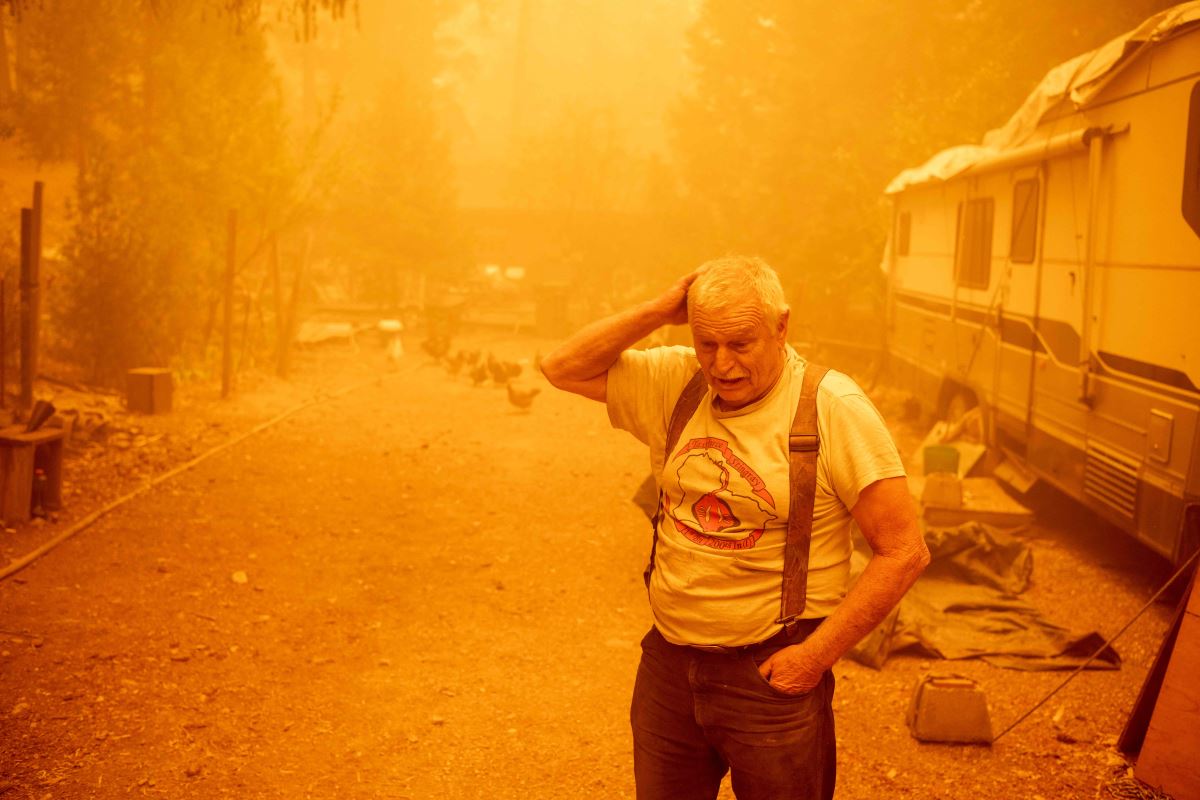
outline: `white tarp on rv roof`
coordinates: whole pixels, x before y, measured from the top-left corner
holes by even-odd
[[[904,170],[887,186],[886,193],[893,194],[913,185],[935,180],[947,180],[979,162],[1027,142],[1046,113],[1067,99],[1077,108],[1085,106],[1097,93],[1129,60],[1129,56],[1142,47],[1158,41],[1182,26],[1200,21],[1200,0],[1178,5],[1152,16],[1135,29],[1108,42],[1100,48],[1076,57],[1051,69],[1004,126],[986,132],[980,145],[961,145],[941,151],[919,167]]]

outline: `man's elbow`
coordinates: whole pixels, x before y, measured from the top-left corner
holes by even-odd
[[[921,575],[931,562],[931,554],[926,543],[922,537],[919,541],[914,562],[914,569],[917,575]]]
[[[910,541],[908,546],[903,549],[902,556],[906,569],[914,582],[921,575],[931,562],[931,555],[920,529],[917,525],[916,535]]]
[[[542,373],[549,383],[557,389],[602,402],[606,400],[606,373],[590,378],[581,378],[573,368],[570,360],[553,355],[543,358],[542,367]]]
[[[915,581],[931,563],[931,555],[919,523],[913,519],[906,524],[902,523],[897,527],[887,543],[875,549],[875,554],[888,560],[909,585]]]
[[[541,359],[540,367],[542,374],[551,385],[559,389],[564,389],[564,383],[566,379],[564,372],[564,366],[562,357],[554,351]]]

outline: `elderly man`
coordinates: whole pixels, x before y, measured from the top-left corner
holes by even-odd
[[[610,421],[648,445],[660,496],[647,582],[654,625],[644,638],[631,709],[638,800],[715,798],[726,770],[740,799],[831,798],[835,784],[832,664],[885,617],[929,561],[897,450],[876,410],[851,378],[806,362],[786,342],[789,312],[777,274],[759,258],[730,257],[707,263],[652,300],[584,327],[543,360],[543,373],[557,387],[607,404]],[[695,347],[630,348],[661,325],[689,323]],[[856,524],[874,553],[863,573],[847,592],[852,528]]]

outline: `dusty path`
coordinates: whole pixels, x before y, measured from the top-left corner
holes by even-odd
[[[357,798],[631,798],[627,705],[640,639],[649,623],[640,576],[647,542],[644,517],[629,501],[645,470],[646,454],[631,437],[611,431],[601,406],[545,390],[527,414],[509,407],[502,390],[449,376],[417,354],[386,374],[378,352],[343,359],[339,382],[381,378],[344,397],[310,408],[121,508],[0,587],[0,798],[168,797]],[[902,719],[913,681],[929,664],[916,656],[896,656],[881,673],[847,663],[837,667],[841,782],[838,797],[1093,797],[1110,770],[1110,749],[1150,662],[1167,614],[1159,608],[1121,649],[1127,663],[1121,672],[1088,675],[996,749],[923,746],[909,738]],[[1109,632],[1150,594],[1157,571],[1093,565],[1076,540],[1038,533],[1043,576],[1031,599],[1061,606],[1060,619]],[[953,667],[984,682],[999,727],[1058,681],[1060,675],[1014,673],[967,661]],[[485,342],[504,357],[529,357],[539,343],[511,338]],[[1103,601],[1080,595],[1078,585],[1104,585]]]

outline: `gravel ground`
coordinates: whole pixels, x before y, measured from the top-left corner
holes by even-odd
[[[245,378],[232,401],[220,402],[211,388],[185,388],[167,417],[125,418],[112,398],[74,398],[109,410],[111,442],[73,445],[67,459],[66,507],[55,522],[22,526],[3,535],[0,562],[18,558],[84,516],[167,470],[323,393],[326,398],[138,496],[0,584],[0,797],[529,798],[632,798],[627,708],[640,638],[650,623],[640,575],[647,546],[645,519],[629,500],[645,472],[646,454],[633,438],[610,429],[600,405],[552,391],[526,367],[522,382],[545,389],[527,413],[510,407],[502,389],[450,375],[418,352],[415,340],[397,368],[371,343],[302,353],[294,381]],[[1005,671],[974,660],[949,663],[898,652],[878,672],[848,661],[836,666],[840,798],[1087,798],[1112,796],[1104,787],[1127,770],[1113,747],[1169,622],[1171,605],[1158,603],[1118,642],[1121,670],[1084,673],[994,747],[920,744],[909,735],[903,719],[914,684],[927,670],[952,671],[976,679],[986,692],[995,729],[1003,728],[1061,682],[1063,673]],[[1052,500],[1038,504],[1039,523],[1021,534],[1035,552],[1034,583],[1025,596],[1055,621],[1110,636],[1145,603],[1170,570],[1125,537],[1077,510]],[[529,362],[547,341],[479,333],[461,343]],[[883,389],[874,394],[905,453],[913,452],[924,431],[903,419],[901,395]],[[359,387],[335,398],[332,389]]]

